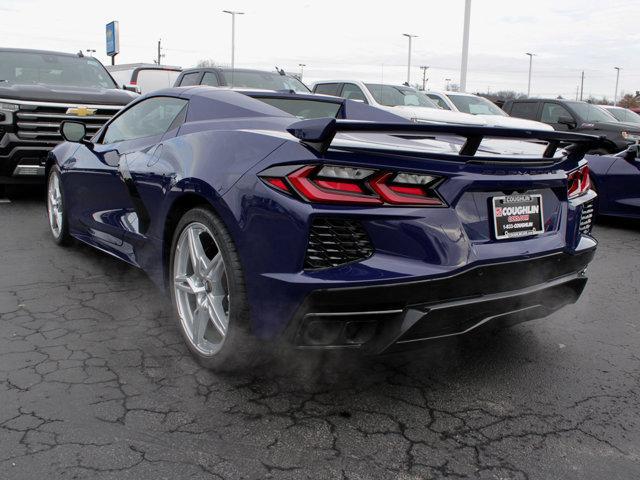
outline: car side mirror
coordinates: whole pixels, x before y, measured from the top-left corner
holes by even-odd
[[[139,94],[141,93],[140,87],[137,85],[130,84],[126,84],[122,86],[122,89],[133,92]]]
[[[84,123],[72,121],[62,121],[60,128],[60,133],[64,140],[69,142],[80,143],[84,143],[84,139],[86,134],[86,127]]]
[[[571,116],[560,116],[558,119],[558,124],[566,125],[566,126],[570,128],[574,128],[576,127],[576,123]]]

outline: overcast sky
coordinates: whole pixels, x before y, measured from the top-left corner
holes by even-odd
[[[406,80],[407,40],[401,33],[411,33],[420,36],[414,40],[412,82],[421,82],[420,65],[428,65],[428,88],[443,89],[446,77],[459,82],[464,0],[381,1],[367,2],[325,0],[199,1],[160,2],[112,0],[99,2],[86,0],[0,0],[0,46],[47,49],[72,52],[93,47],[104,64],[109,61],[105,54],[105,24],[112,20],[119,20],[121,51],[116,63],[150,62],[155,58],[157,39],[162,38],[166,64],[188,67],[205,58],[224,64],[230,64],[231,20],[221,9],[241,10],[246,13],[237,20],[236,67],[271,68],[275,65],[296,73],[299,63],[305,63],[304,79],[307,83],[337,77],[400,83]],[[529,61],[524,52],[535,52],[532,87],[532,95],[575,97],[581,70],[585,71],[584,95],[613,97],[616,65],[622,67],[620,89],[627,92],[640,91],[640,0],[472,0],[468,92],[508,89],[526,92]]]

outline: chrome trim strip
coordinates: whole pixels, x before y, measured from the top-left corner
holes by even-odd
[[[99,109],[120,110],[126,105],[101,105],[85,103],[78,104],[66,103],[58,103],[43,101],[29,101],[9,99],[0,98],[0,102],[20,105],[41,106],[48,107],[46,106],[55,107],[83,107],[81,106],[91,107]]]

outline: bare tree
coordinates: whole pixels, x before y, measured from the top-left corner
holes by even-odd
[[[638,95],[630,94],[624,94],[618,103],[619,106],[626,108],[636,108],[640,107],[640,98]]]
[[[197,62],[196,67],[201,68],[211,67],[215,67],[219,66],[214,60],[209,58],[210,59],[202,59]]]

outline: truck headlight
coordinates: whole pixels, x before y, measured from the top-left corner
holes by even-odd
[[[0,109],[1,111],[14,112],[18,110],[19,110],[19,105],[8,103],[0,103]]]
[[[625,140],[637,142],[640,141],[640,135],[635,133],[630,133],[622,130],[621,135]]]

